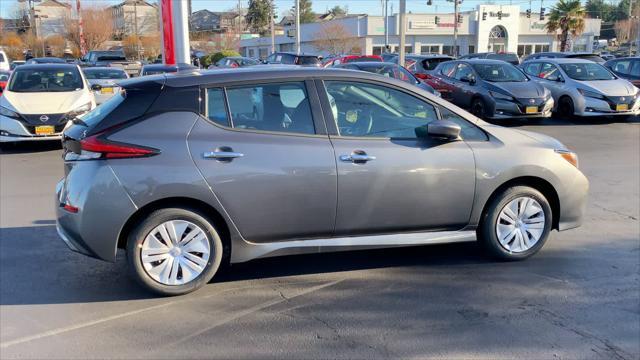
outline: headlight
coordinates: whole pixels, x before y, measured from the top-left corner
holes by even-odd
[[[567,161],[577,168],[578,168],[578,157],[576,153],[568,150],[563,149],[561,150],[555,150],[555,152]]]
[[[600,94],[595,92],[582,89],[578,89],[578,90],[583,96],[588,97],[602,99],[604,99],[604,96]]]
[[[507,95],[492,91],[489,91],[489,94],[494,98],[504,100],[512,101],[515,99],[511,96]]]
[[[91,103],[89,102],[71,111],[66,114],[66,118],[69,120],[73,120],[74,119],[85,114],[91,110]]]
[[[21,116],[17,113],[4,107],[0,106],[0,115],[11,118],[16,119],[21,119]]]

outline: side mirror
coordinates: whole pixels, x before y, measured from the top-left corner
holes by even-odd
[[[447,120],[437,120],[430,123],[426,126],[426,132],[424,126],[416,129],[416,134],[418,138],[423,138],[428,137],[450,141],[459,139],[461,131],[461,127],[457,124],[451,121]]]
[[[562,76],[557,76],[559,77],[555,80],[558,82],[564,82],[564,80]]]
[[[468,83],[471,85],[475,85],[476,84],[476,80],[474,76],[466,76],[468,77],[461,78],[460,81]]]
[[[94,91],[96,91],[97,92],[102,90],[102,86],[98,84],[94,84],[91,86],[91,90]]]

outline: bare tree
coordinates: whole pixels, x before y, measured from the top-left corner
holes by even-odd
[[[88,50],[93,50],[98,49],[113,37],[113,18],[110,10],[97,8],[87,8],[82,10],[83,26],[84,39]],[[77,20],[69,17],[64,20],[64,31],[63,36],[76,47],[80,48],[80,40],[78,24]]]
[[[317,32],[315,36],[318,40],[314,41],[314,45],[320,52],[326,52],[332,55],[347,54],[356,53],[359,48],[359,44],[358,39],[351,34],[345,26],[339,23],[333,23],[329,22],[321,25],[321,30]]]
[[[614,29],[618,42],[622,44],[631,41],[633,42],[637,37],[638,32],[638,28],[635,21],[627,19],[628,20],[622,20],[616,21],[614,25]]]

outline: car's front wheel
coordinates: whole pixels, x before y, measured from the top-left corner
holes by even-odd
[[[485,250],[492,256],[505,260],[520,260],[530,257],[541,249],[549,236],[552,224],[552,212],[548,201],[543,194],[532,188],[525,186],[514,186],[497,195],[486,208],[478,228],[478,240]]]
[[[127,256],[131,273],[136,280],[147,289],[162,295],[181,295],[195,290],[205,285],[214,276],[222,261],[223,245],[220,236],[206,216],[195,210],[182,208],[168,208],[154,211],[139,224],[129,235],[127,246]]]

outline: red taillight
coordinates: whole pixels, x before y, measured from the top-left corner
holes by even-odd
[[[79,209],[78,208],[68,204],[63,204],[62,206],[65,211],[72,213],[78,213]]]
[[[80,141],[80,144],[82,152],[89,152],[98,156],[94,156],[93,158],[117,159],[143,157],[150,156],[158,153],[158,150],[138,146],[130,144],[112,142],[101,138],[101,134],[88,137]]]

